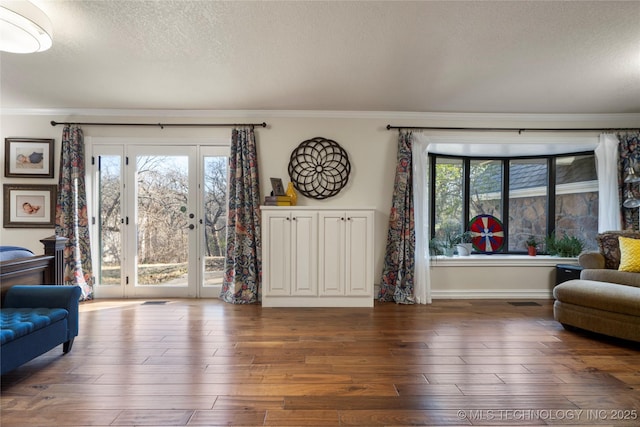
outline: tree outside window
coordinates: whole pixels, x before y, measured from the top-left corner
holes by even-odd
[[[436,158],[435,174],[436,176],[435,183],[435,187],[431,194],[435,196],[435,207],[434,238],[446,246],[450,246],[455,235],[459,234],[463,231],[465,222],[463,220],[463,161],[460,159],[443,158]]]

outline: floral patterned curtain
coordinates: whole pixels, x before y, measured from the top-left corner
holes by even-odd
[[[624,180],[630,167],[635,167],[636,173],[640,175],[640,136],[640,132],[628,132],[626,133],[617,133],[619,144],[618,180],[619,184],[620,200],[624,201],[633,194],[635,197],[640,199],[640,184],[636,183],[630,184],[625,184]],[[622,207],[622,230],[639,230],[639,208],[626,208]]]
[[[63,253],[64,285],[79,285],[82,290],[82,299],[93,299],[93,283],[89,228],[87,212],[87,200],[85,188],[85,168],[84,141],[82,129],[75,125],[66,125],[63,130],[60,167],[56,211],[56,236],[67,237],[68,241]]]
[[[412,167],[412,146],[413,136],[411,132],[401,131],[399,136],[396,173],[389,224],[386,251],[380,291],[378,297],[379,301],[393,301],[404,304],[415,304],[414,294],[415,254],[415,233]]]
[[[227,233],[227,250],[225,262],[225,271],[220,298],[229,303],[240,304],[254,303],[261,300],[261,238],[260,199],[256,142],[253,128],[233,129],[229,169],[229,191]]]

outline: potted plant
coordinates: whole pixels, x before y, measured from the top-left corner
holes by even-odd
[[[526,241],[526,245],[528,249],[528,252],[529,256],[536,256],[537,252],[537,248],[539,244],[539,243],[534,235],[530,235]]]
[[[563,257],[570,257],[568,258],[577,257],[582,252],[584,245],[582,241],[576,237],[572,236],[570,237],[565,232],[561,238],[556,238],[555,233],[553,233],[548,237],[546,239],[546,248],[549,255]]]
[[[466,231],[462,233],[455,236],[454,240],[458,255],[463,256],[470,256],[472,249],[472,236],[470,231]]]
[[[434,238],[429,241],[429,252],[431,257],[435,257],[439,255],[443,255],[444,253],[444,248],[442,242],[437,239]]]
[[[447,257],[453,256],[455,248],[456,241],[455,241],[458,231],[454,229],[456,227],[446,223],[443,227],[436,231],[436,235],[430,243],[430,247],[436,248],[436,255],[443,255]]]
[[[448,257],[452,257],[454,253],[455,247],[455,239],[454,235],[450,233],[446,233],[445,237],[444,238],[441,243],[442,243],[442,247],[444,255]]]

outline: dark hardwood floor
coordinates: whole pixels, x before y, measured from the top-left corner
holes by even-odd
[[[0,425],[5,426],[339,426],[474,425],[519,426],[527,425],[640,426],[640,353],[638,345],[564,330],[552,317],[552,301],[536,300],[537,305],[513,305],[507,300],[437,300],[430,306],[402,306],[391,303],[378,304],[372,309],[263,309],[260,305],[234,306],[215,300],[169,300],[163,304],[134,301],[100,301],[81,304],[80,332],[70,353],[63,356],[60,347],[2,377]]]

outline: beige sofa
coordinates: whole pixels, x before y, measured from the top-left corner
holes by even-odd
[[[597,237],[600,252],[586,252],[580,255],[578,260],[583,269],[579,279],[567,281],[556,286],[553,293],[555,299],[554,308],[554,318],[568,329],[577,328],[628,340],[640,341],[640,273],[617,271],[620,261],[619,236],[640,239],[640,232],[620,231],[600,233]]]

